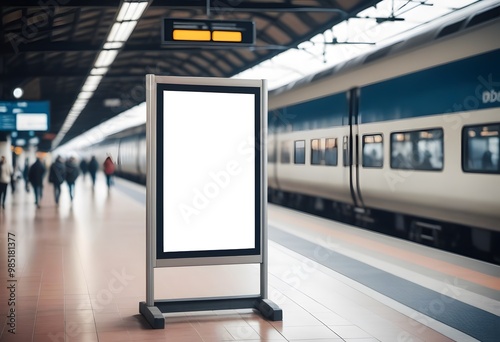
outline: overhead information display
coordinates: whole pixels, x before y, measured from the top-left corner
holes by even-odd
[[[49,101],[0,101],[0,131],[47,131],[49,127],[50,105]]]
[[[162,40],[163,44],[184,44],[205,46],[216,45],[218,46],[225,45],[246,46],[253,45],[255,41],[255,24],[251,21],[236,21],[197,19],[180,19],[164,18],[163,25]]]

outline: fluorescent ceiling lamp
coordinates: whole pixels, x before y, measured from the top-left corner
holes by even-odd
[[[81,105],[85,106],[88,102],[88,99],[77,99],[75,102],[74,106],[77,105],[81,106]]]
[[[78,98],[79,99],[90,99],[92,97],[93,93],[94,92],[87,92],[83,91],[79,93]]]
[[[107,67],[112,64],[118,53],[118,51],[116,50],[102,50],[99,55],[95,64],[95,67],[98,68],[103,67]]]
[[[85,107],[87,102],[77,102],[80,100],[77,100],[74,104],[72,108],[72,109],[76,111],[80,111]]]
[[[146,8],[148,3],[146,2],[134,2],[132,3],[128,2],[124,2],[121,8],[117,17],[117,21],[139,20],[137,19],[139,19]]]
[[[92,75],[102,75],[106,74],[109,68],[105,67],[101,68],[93,68],[90,73]]]
[[[116,41],[116,37],[119,30],[121,26],[121,23],[119,22],[115,22],[113,25],[111,30],[107,38],[107,41],[110,42],[112,41]]]
[[[103,49],[119,49],[123,46],[123,42],[106,42],[103,47]]]
[[[126,2],[124,2],[121,7],[118,15],[116,20],[118,21],[122,21],[126,20],[125,18],[127,10],[128,10],[131,4],[132,3]]]
[[[110,42],[125,42],[129,37],[135,27],[137,23],[137,21],[128,21],[120,23],[118,22],[114,24],[110,33],[108,36],[107,41]]]
[[[103,76],[101,75],[91,75],[93,76],[88,76],[86,81],[85,84],[86,85],[98,85],[100,82]]]
[[[98,85],[99,84],[90,83],[87,81],[82,88],[82,91],[87,92],[93,92],[97,89]]]

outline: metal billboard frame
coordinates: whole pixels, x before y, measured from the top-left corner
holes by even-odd
[[[266,145],[267,135],[267,82],[263,80],[250,80],[215,78],[193,77],[159,76],[150,74],[146,76],[146,92],[147,114],[146,130],[147,150],[146,249],[146,302],[140,302],[139,311],[154,329],[164,329],[164,313],[176,312],[252,308],[258,310],[265,318],[275,321],[282,320],[282,310],[274,303],[268,299],[268,278],[267,207],[267,149]],[[158,206],[159,202],[163,203],[163,189],[158,192],[158,179],[163,187],[163,174],[158,176],[158,170],[163,170],[163,158],[158,162],[162,146],[158,146],[158,141],[163,135],[163,127],[158,126],[158,114],[164,110],[157,107],[164,102],[159,97],[158,90],[167,89],[191,90],[209,93],[213,90],[230,93],[256,94],[255,117],[255,139],[258,144],[255,148],[255,185],[255,190],[259,198],[255,195],[256,210],[254,231],[255,241],[253,249],[216,250],[176,252],[168,253],[159,250],[159,246],[163,246],[163,242],[158,241],[158,236],[165,233],[158,231],[164,227],[158,225],[158,221],[163,222],[163,214]],[[170,300],[154,300],[154,269],[164,267],[241,264],[260,263],[260,295],[205,298],[194,298]]]

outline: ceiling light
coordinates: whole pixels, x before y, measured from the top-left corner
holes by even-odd
[[[83,91],[79,93],[78,98],[79,99],[90,99],[92,97],[93,93],[94,92],[87,92]]]
[[[68,116],[64,122],[62,128],[52,143],[52,147],[57,147],[71,127],[73,123],[83,110],[99,84],[102,78],[107,72],[109,67],[115,59],[119,51],[130,36],[136,26],[137,22],[144,12],[150,1],[130,1],[124,0],[117,16],[116,21],[113,25],[101,50],[87,79],[83,87]]]
[[[104,68],[93,68],[90,73],[92,75],[103,75],[107,73],[108,69],[107,67],[102,67]]]
[[[18,87],[13,90],[13,96],[17,99],[21,98],[23,94],[23,89]]]
[[[102,67],[107,67],[112,64],[118,53],[118,51],[116,50],[102,50],[99,55],[96,62],[95,63],[95,67],[99,68]]]
[[[103,47],[105,49],[119,49],[123,46],[123,42],[106,42]]]
[[[104,106],[107,107],[117,107],[121,106],[121,99],[117,98],[109,98],[104,100]]]
[[[127,40],[134,29],[137,23],[137,21],[126,21],[128,22],[116,23],[115,23],[111,32],[109,36],[108,37],[108,41],[111,42],[113,41],[118,42],[123,42]],[[115,30],[114,32],[115,28],[116,26],[116,32]]]
[[[124,2],[121,7],[118,15],[116,20],[119,21],[127,20],[125,18],[125,16],[127,11],[131,4],[132,3]]]
[[[111,30],[109,34],[108,35],[107,40],[108,42],[112,41],[116,41],[116,36],[121,25],[121,23],[119,22],[115,22],[113,25]]]
[[[82,91],[87,92],[93,92],[97,89],[98,85],[98,82],[97,84],[91,83],[86,82],[82,88]]]
[[[116,20],[119,21],[138,20],[141,16],[146,8],[148,4],[147,2],[124,2],[120,10]]]

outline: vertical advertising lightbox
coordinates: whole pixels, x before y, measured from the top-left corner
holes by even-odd
[[[264,81],[211,78],[176,77],[147,75],[148,115],[147,129],[148,151],[148,227],[152,227],[149,238],[155,267],[249,263],[258,263],[262,261],[262,240],[265,223],[266,188],[264,139],[267,111],[267,92]]]

